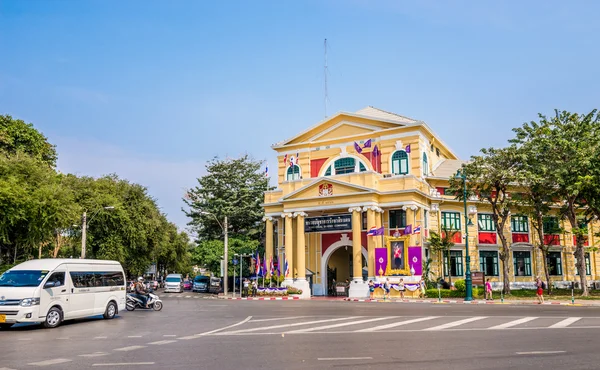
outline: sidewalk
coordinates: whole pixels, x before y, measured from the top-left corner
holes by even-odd
[[[345,301],[353,302],[392,303],[418,303],[441,304],[485,304],[492,305],[496,304],[513,305],[538,305],[537,300],[506,299],[503,301],[499,299],[491,301],[481,300],[465,301],[461,299],[440,299],[442,300],[434,299],[406,299],[402,300],[398,299],[385,300],[381,299],[376,299],[344,298]],[[542,305],[584,306],[593,306],[600,307],[600,300],[596,301],[590,300],[578,300],[576,299],[573,304],[570,300],[564,300],[560,301],[556,300],[550,301],[546,300]]]

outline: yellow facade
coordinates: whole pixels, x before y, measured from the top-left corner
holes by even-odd
[[[393,283],[402,279],[409,284],[415,284],[421,276],[421,266],[414,266],[413,261],[431,259],[432,277],[441,275],[441,256],[430,253],[427,241],[431,231],[441,232],[441,226],[459,220],[461,231],[451,252],[451,269],[444,274],[452,273],[455,280],[465,276],[464,204],[440,192],[463,163],[424,122],[386,112],[370,106],[355,113],[343,112],[325,120],[292,138],[272,146],[278,152],[277,188],[265,194],[264,205],[267,235],[266,254],[280,261],[282,273],[286,259],[289,268],[285,284],[297,286],[316,295],[330,294],[333,277],[338,281],[350,280],[350,294],[354,296],[369,295],[365,279],[382,282],[389,278]],[[470,199],[467,212],[474,225],[469,227],[469,252],[472,271],[485,270],[492,281],[501,281],[502,266],[497,256],[501,244],[495,232],[487,232],[479,226],[489,212],[484,203]],[[532,245],[536,237],[527,220],[518,225],[528,230],[514,233],[508,221],[504,232],[512,247],[509,270],[510,279],[515,285],[531,283],[536,275],[543,275],[541,255]],[[574,281],[573,239],[566,224],[566,231],[553,251],[554,281]],[[388,265],[402,263],[405,273],[380,276],[376,268],[376,253]],[[394,257],[390,248],[403,232],[407,252]],[[597,280],[596,266],[600,261],[599,253],[589,251],[590,279]],[[367,230],[384,229],[384,236],[367,236]],[[594,245],[593,230],[590,226],[590,246]],[[331,229],[339,217],[341,228]],[[328,224],[317,230],[311,225]],[[412,230],[404,230],[409,224]]]

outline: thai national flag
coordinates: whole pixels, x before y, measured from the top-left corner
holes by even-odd
[[[256,275],[257,277],[260,273],[261,269],[261,263],[260,256],[257,250],[256,261]]]
[[[284,165],[287,165],[288,156],[286,153],[283,160],[284,161]]]
[[[266,276],[269,271],[269,264],[268,266],[269,261],[267,259],[265,255],[264,256],[264,266],[262,266],[263,270],[263,277],[265,274]]]
[[[413,233],[414,234],[420,234],[421,230],[421,226],[418,226],[414,228]]]
[[[271,256],[269,262],[269,269],[270,275],[273,275],[275,271],[274,272],[273,256]]]
[[[377,231],[377,227],[374,226],[367,232],[367,236],[375,236]]]
[[[297,152],[295,161],[295,165],[298,165],[299,161],[299,152]]]
[[[265,177],[267,177],[268,179],[269,175],[268,164],[267,163],[265,170]]]
[[[289,266],[288,261],[286,256],[284,259],[284,276],[287,277],[288,277],[290,272],[289,270]]]

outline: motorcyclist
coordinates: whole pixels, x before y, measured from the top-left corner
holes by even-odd
[[[149,308],[147,304],[148,298],[147,293],[148,293],[145,286],[143,282],[144,281],[143,277],[138,277],[138,281],[135,285],[135,296],[141,300],[145,307],[145,308]]]

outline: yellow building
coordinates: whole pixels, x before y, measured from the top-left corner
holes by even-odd
[[[454,279],[464,277],[465,244],[464,239],[464,205],[445,193],[449,177],[454,176],[463,163],[426,123],[368,106],[354,113],[340,112],[295,136],[272,147],[278,152],[277,188],[265,194],[264,204],[266,228],[266,256],[280,262],[281,273],[288,267],[285,283],[303,289],[303,296],[332,294],[333,279],[340,283],[350,279],[349,296],[364,297],[369,295],[367,281],[372,280],[379,284],[389,279],[392,284],[404,283],[407,295],[416,289],[422,273],[422,261],[432,258],[432,276],[440,276],[441,256],[430,253],[427,242],[430,231],[441,231],[442,226],[458,230],[444,275],[452,275]],[[471,198],[468,204],[468,217],[474,222],[469,228],[469,251],[472,271],[482,271],[494,281],[501,281],[502,268],[498,256],[499,240],[491,222],[489,210],[483,203]],[[533,232],[526,217],[514,214],[504,233],[512,243],[510,279],[516,286],[531,284],[535,275],[542,275],[541,254],[532,245]],[[556,244],[548,258],[554,281],[565,281],[574,279],[573,239],[567,228],[567,234],[549,237],[548,244]],[[596,280],[597,253],[590,251],[586,260],[590,280]],[[590,226],[590,245],[594,245],[593,231]]]

